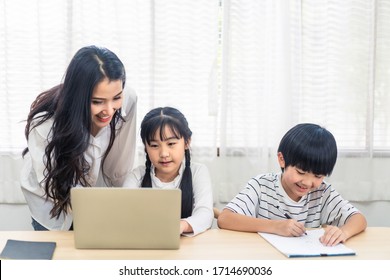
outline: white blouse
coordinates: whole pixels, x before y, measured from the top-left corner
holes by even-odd
[[[185,233],[182,235],[190,236],[194,236],[205,231],[211,227],[214,218],[213,209],[213,196],[211,180],[207,167],[203,164],[191,162],[191,167],[193,186],[194,200],[193,211],[190,217],[183,219],[189,223],[193,229],[193,233]],[[162,182],[155,176],[154,167],[152,164],[151,172],[152,186],[153,188],[168,189],[175,189],[179,187],[185,166],[185,162],[183,161],[180,168],[178,176],[171,182]],[[132,171],[127,177],[124,182],[123,187],[132,188],[140,188],[145,172],[145,166],[139,166]]]
[[[50,212],[54,205],[51,199],[46,200],[43,184],[40,184],[44,178],[44,173],[45,167],[44,163],[45,149],[47,145],[50,131],[53,123],[53,119],[49,119],[37,127],[34,127],[29,134],[28,145],[29,152],[25,155],[21,175],[21,187],[33,218],[43,226],[50,230],[69,230],[73,220],[71,208],[66,216],[63,212],[59,218],[51,218]],[[126,88],[122,108],[122,114],[126,122],[119,121],[118,124],[121,128],[105,161],[104,170],[109,179],[112,186],[121,186],[126,176],[132,169],[134,163],[136,139],[136,127],[137,97],[135,92]],[[92,187],[97,187],[106,186],[101,171],[101,162],[104,154],[108,146],[110,137],[110,128],[107,126],[100,130],[96,137],[90,136],[90,144],[84,155],[90,166],[90,170],[88,176],[88,181]]]

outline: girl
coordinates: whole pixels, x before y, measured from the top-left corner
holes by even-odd
[[[241,231],[273,233],[284,236],[299,236],[305,233],[305,228],[318,228],[322,226],[326,226],[324,235],[319,239],[324,245],[333,246],[365,230],[367,223],[365,217],[348,201],[342,198],[332,186],[324,181],[324,177],[331,174],[335,165],[337,157],[337,148],[335,139],[329,131],[315,124],[304,123],[297,125],[289,130],[282,139],[279,145],[277,157],[282,172],[277,174],[271,173],[258,175],[250,180],[247,185],[224,209],[218,217],[218,225],[222,228]]]
[[[188,236],[194,236],[210,228],[213,220],[213,202],[211,182],[207,167],[198,163],[192,163],[190,155],[190,145],[192,133],[188,126],[188,122],[182,113],[175,108],[167,107],[162,108],[160,107],[152,110],[145,116],[141,124],[141,138],[145,146],[146,156],[146,164],[135,169],[125,180],[124,187],[135,188],[139,187],[150,188],[160,188],[167,189],[180,188],[182,192],[182,206],[180,228],[180,234],[184,234]]]
[[[135,151],[136,97],[133,93],[128,96],[127,101],[123,102],[126,76],[124,66],[118,57],[108,49],[94,46],[89,46],[80,49],[75,55],[68,66],[63,83],[41,93],[33,103],[27,121],[25,133],[29,146],[23,151],[24,164],[21,176],[21,186],[32,216],[32,223],[35,230],[71,230],[72,220],[70,192],[71,187],[85,187],[121,185],[125,175],[132,169]],[[126,114],[122,117],[122,104]]]

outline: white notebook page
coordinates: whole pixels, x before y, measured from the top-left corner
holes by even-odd
[[[356,254],[353,250],[340,243],[340,244],[333,246],[324,246],[318,239],[323,235],[324,231],[323,229],[315,229],[313,230],[308,230],[307,235],[303,235],[299,237],[288,237],[280,236],[275,234],[263,233],[259,232],[259,236],[260,235],[277,249],[288,257],[299,257],[322,256],[354,255]]]

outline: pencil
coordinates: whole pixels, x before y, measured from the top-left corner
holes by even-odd
[[[284,216],[288,219],[292,219],[292,218],[289,214],[284,212]],[[304,234],[307,235],[307,233],[305,230]]]

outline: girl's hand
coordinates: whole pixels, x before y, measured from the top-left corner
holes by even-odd
[[[347,239],[347,237],[343,230],[335,226],[331,226],[329,225],[324,228],[324,231],[325,229],[324,235],[320,237],[320,241],[323,245],[328,246],[334,246],[340,243],[342,243],[346,241]]]
[[[180,234],[192,232],[193,230],[191,226],[187,221],[183,220],[181,220],[180,223]]]
[[[283,236],[291,237],[292,236],[296,237],[301,236],[305,234],[306,230],[303,224],[293,219],[288,219],[286,220],[279,220],[274,222],[276,222],[275,231],[276,234]]]

